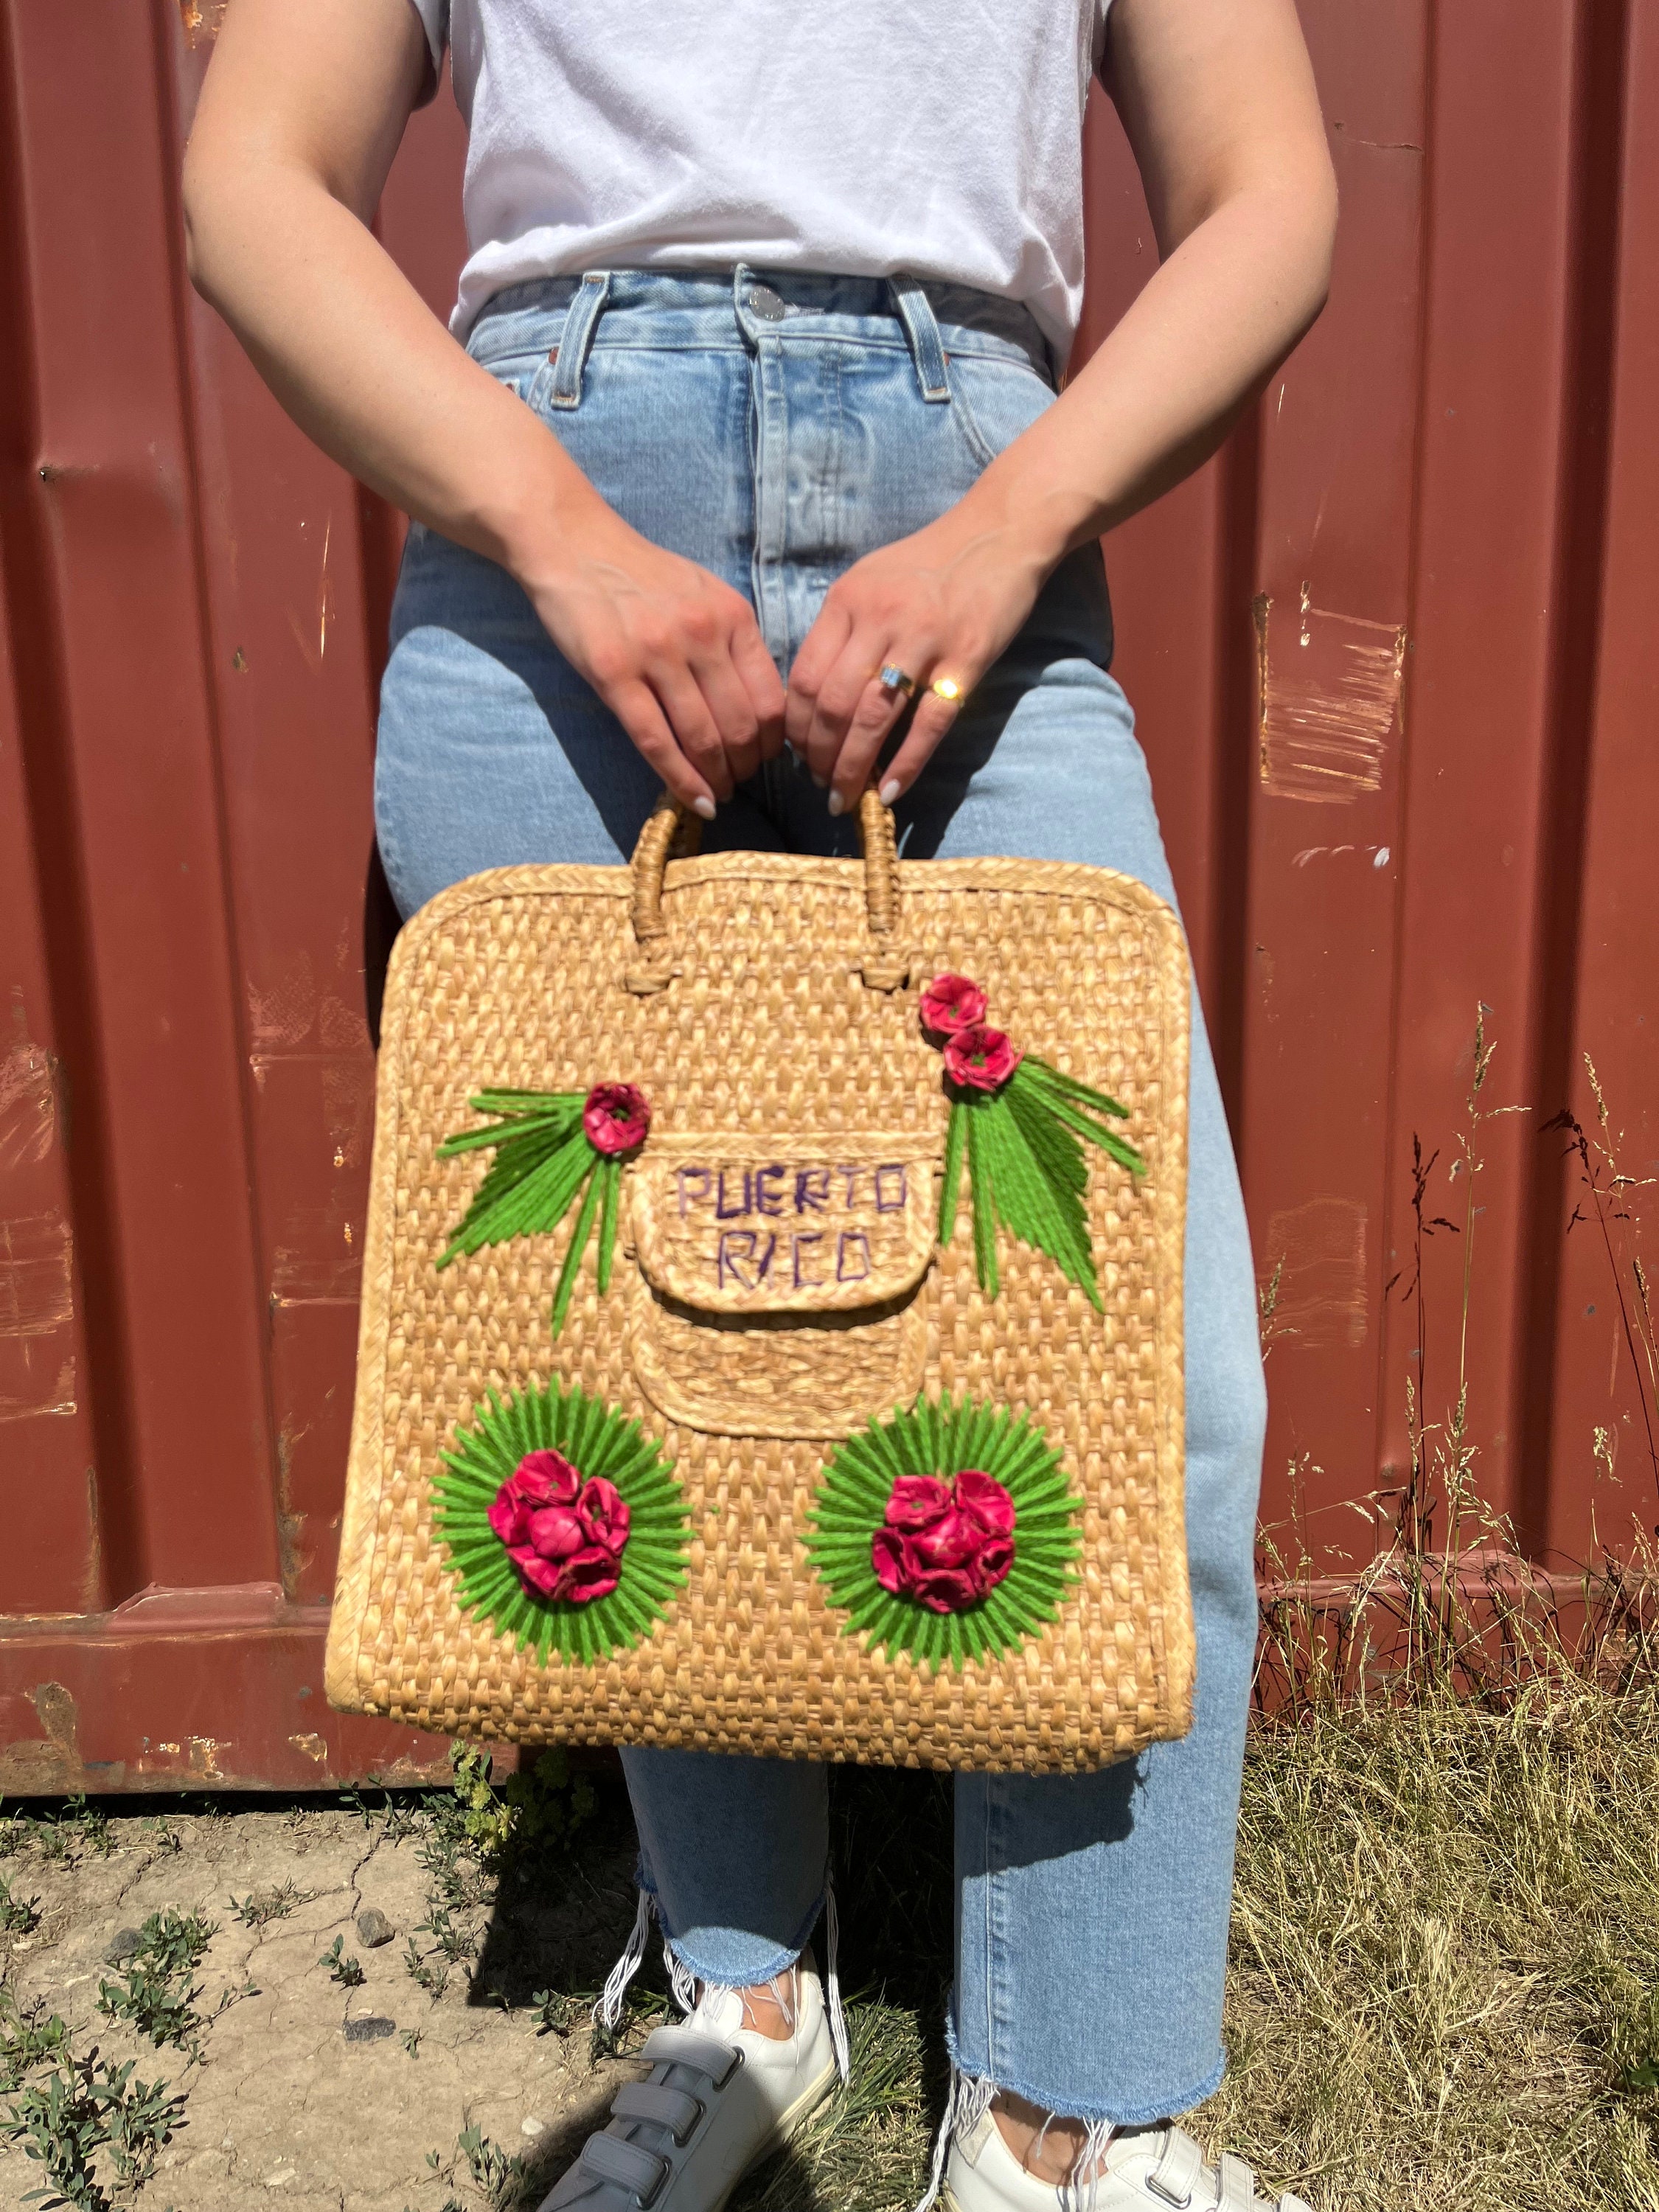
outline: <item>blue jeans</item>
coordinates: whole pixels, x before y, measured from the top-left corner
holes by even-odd
[[[1188,1736],[1086,1777],[962,1774],[956,1784],[956,1977],[947,2034],[957,2068],[1064,2114],[1133,2125],[1183,2111],[1216,2087],[1236,1817],[1256,1618],[1252,1550],[1265,1411],[1249,1238],[1216,1078],[1200,1021],[1192,1060],[1186,1300],[1188,1528],[1198,1656],[1196,1720]],[[786,673],[830,581],[860,556],[936,518],[1053,398],[1040,338],[1023,310],[963,289],[796,274],[764,285],[741,269],[730,279],[620,272],[522,286],[496,296],[474,326],[469,350],[537,411],[601,492],[637,528],[750,593],[779,670]],[[405,914],[469,872],[514,862],[625,860],[659,787],[605,708],[554,647],[515,582],[493,564],[418,526],[411,532],[395,604],[376,771],[377,825],[386,875]],[[1100,554],[1092,545],[1060,564],[1028,623],[896,813],[902,849],[913,858],[997,854],[1091,863],[1126,872],[1174,900],[1146,767],[1124,695],[1109,673],[1109,622]],[[781,1972],[805,1943],[821,1908],[828,1864],[826,1772],[814,1765],[636,1748],[623,1754],[650,1888],[674,1954],[700,1979],[745,1984]],[[787,753],[744,785],[705,832],[703,846],[850,854],[855,833]]]

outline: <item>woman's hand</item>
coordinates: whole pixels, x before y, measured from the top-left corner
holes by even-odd
[[[879,682],[880,669],[891,665],[915,680],[917,702],[908,729],[883,777],[879,794],[889,805],[908,789],[956,719],[963,701],[1019,631],[1061,546],[1042,550],[1010,519],[988,477],[936,522],[860,560],[833,584],[791,670],[784,726],[788,742],[830,793],[829,809],[836,815],[852,807],[869,781],[881,748],[911,702]]]
[[[784,690],[748,599],[696,562],[655,545],[635,532],[595,494],[586,513],[559,531],[556,548],[544,565],[535,556],[514,562],[519,578],[555,643],[615,714],[634,744],[675,794],[705,818],[784,743]]]

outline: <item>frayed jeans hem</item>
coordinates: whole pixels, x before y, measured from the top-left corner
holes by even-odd
[[[736,1975],[729,1970],[714,1969],[700,1960],[672,1929],[664,1913],[660,1895],[641,1867],[637,1876],[639,1887],[653,1899],[665,1948],[696,1981],[715,1987],[738,1988],[755,1986],[769,1982],[796,1964],[824,1909],[824,1891],[819,1891],[793,1943],[763,1958],[760,1966]]]
[[[1127,2129],[1152,2126],[1188,2112],[1215,2094],[1225,2077],[1227,2061],[1224,2051],[1212,2070],[1197,2086],[1144,2106],[1107,2106],[1080,2100],[1027,2079],[1005,2074],[988,2076],[963,2064],[953,2022],[946,2017],[945,2042],[953,2069],[966,2080],[989,2083],[989,2094],[1006,2093],[1019,2097],[1058,2118]]]

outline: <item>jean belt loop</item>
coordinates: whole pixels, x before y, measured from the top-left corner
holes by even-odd
[[[583,374],[599,319],[606,302],[610,281],[609,271],[586,272],[568,310],[548,398],[552,407],[574,410],[580,403]]]
[[[946,372],[946,358],[938,323],[924,286],[915,277],[898,276],[888,279],[895,307],[903,325],[923,397],[928,403],[948,403],[951,398]]]

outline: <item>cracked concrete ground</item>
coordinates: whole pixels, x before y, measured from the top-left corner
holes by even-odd
[[[277,2203],[310,2212],[428,2212],[526,2198],[534,2205],[629,2069],[624,2060],[591,2057],[587,2015],[575,2001],[562,2008],[568,2033],[539,2032],[532,1997],[549,1988],[578,1999],[599,1987],[633,1921],[632,1836],[604,1796],[575,1854],[544,1853],[532,1868],[504,1875],[495,1899],[450,1914],[456,1960],[439,1995],[420,1985],[410,1972],[409,1943],[434,1981],[446,1964],[432,1923],[434,1887],[421,1850],[434,1832],[432,1812],[407,1805],[375,1816],[335,1803],[277,1807],[235,1801],[156,1817],[151,1807],[113,1807],[101,1839],[97,1820],[53,1826],[23,1817],[0,1832],[0,1870],[16,1904],[38,1903],[38,1926],[0,1936],[0,1968],[20,2008],[39,2000],[67,2023],[76,2055],[95,2042],[106,2059],[137,2058],[137,2076],[185,2094],[182,2120],[138,2201],[147,2212],[239,2212]],[[197,1973],[200,2057],[152,2041],[100,2013],[100,1987],[116,1973],[105,1957],[118,1936],[167,1907],[217,1924]],[[525,2166],[525,2189],[504,2193],[477,2178],[458,2140],[470,2128]],[[0,2204],[20,2206],[42,2172],[15,2148],[0,2151]],[[323,1960],[335,1941],[362,1965],[362,1986],[341,1987]],[[392,1938],[370,1948],[356,1923],[371,1908],[392,1923]],[[277,1910],[258,1925],[237,1915],[250,1898]]]

